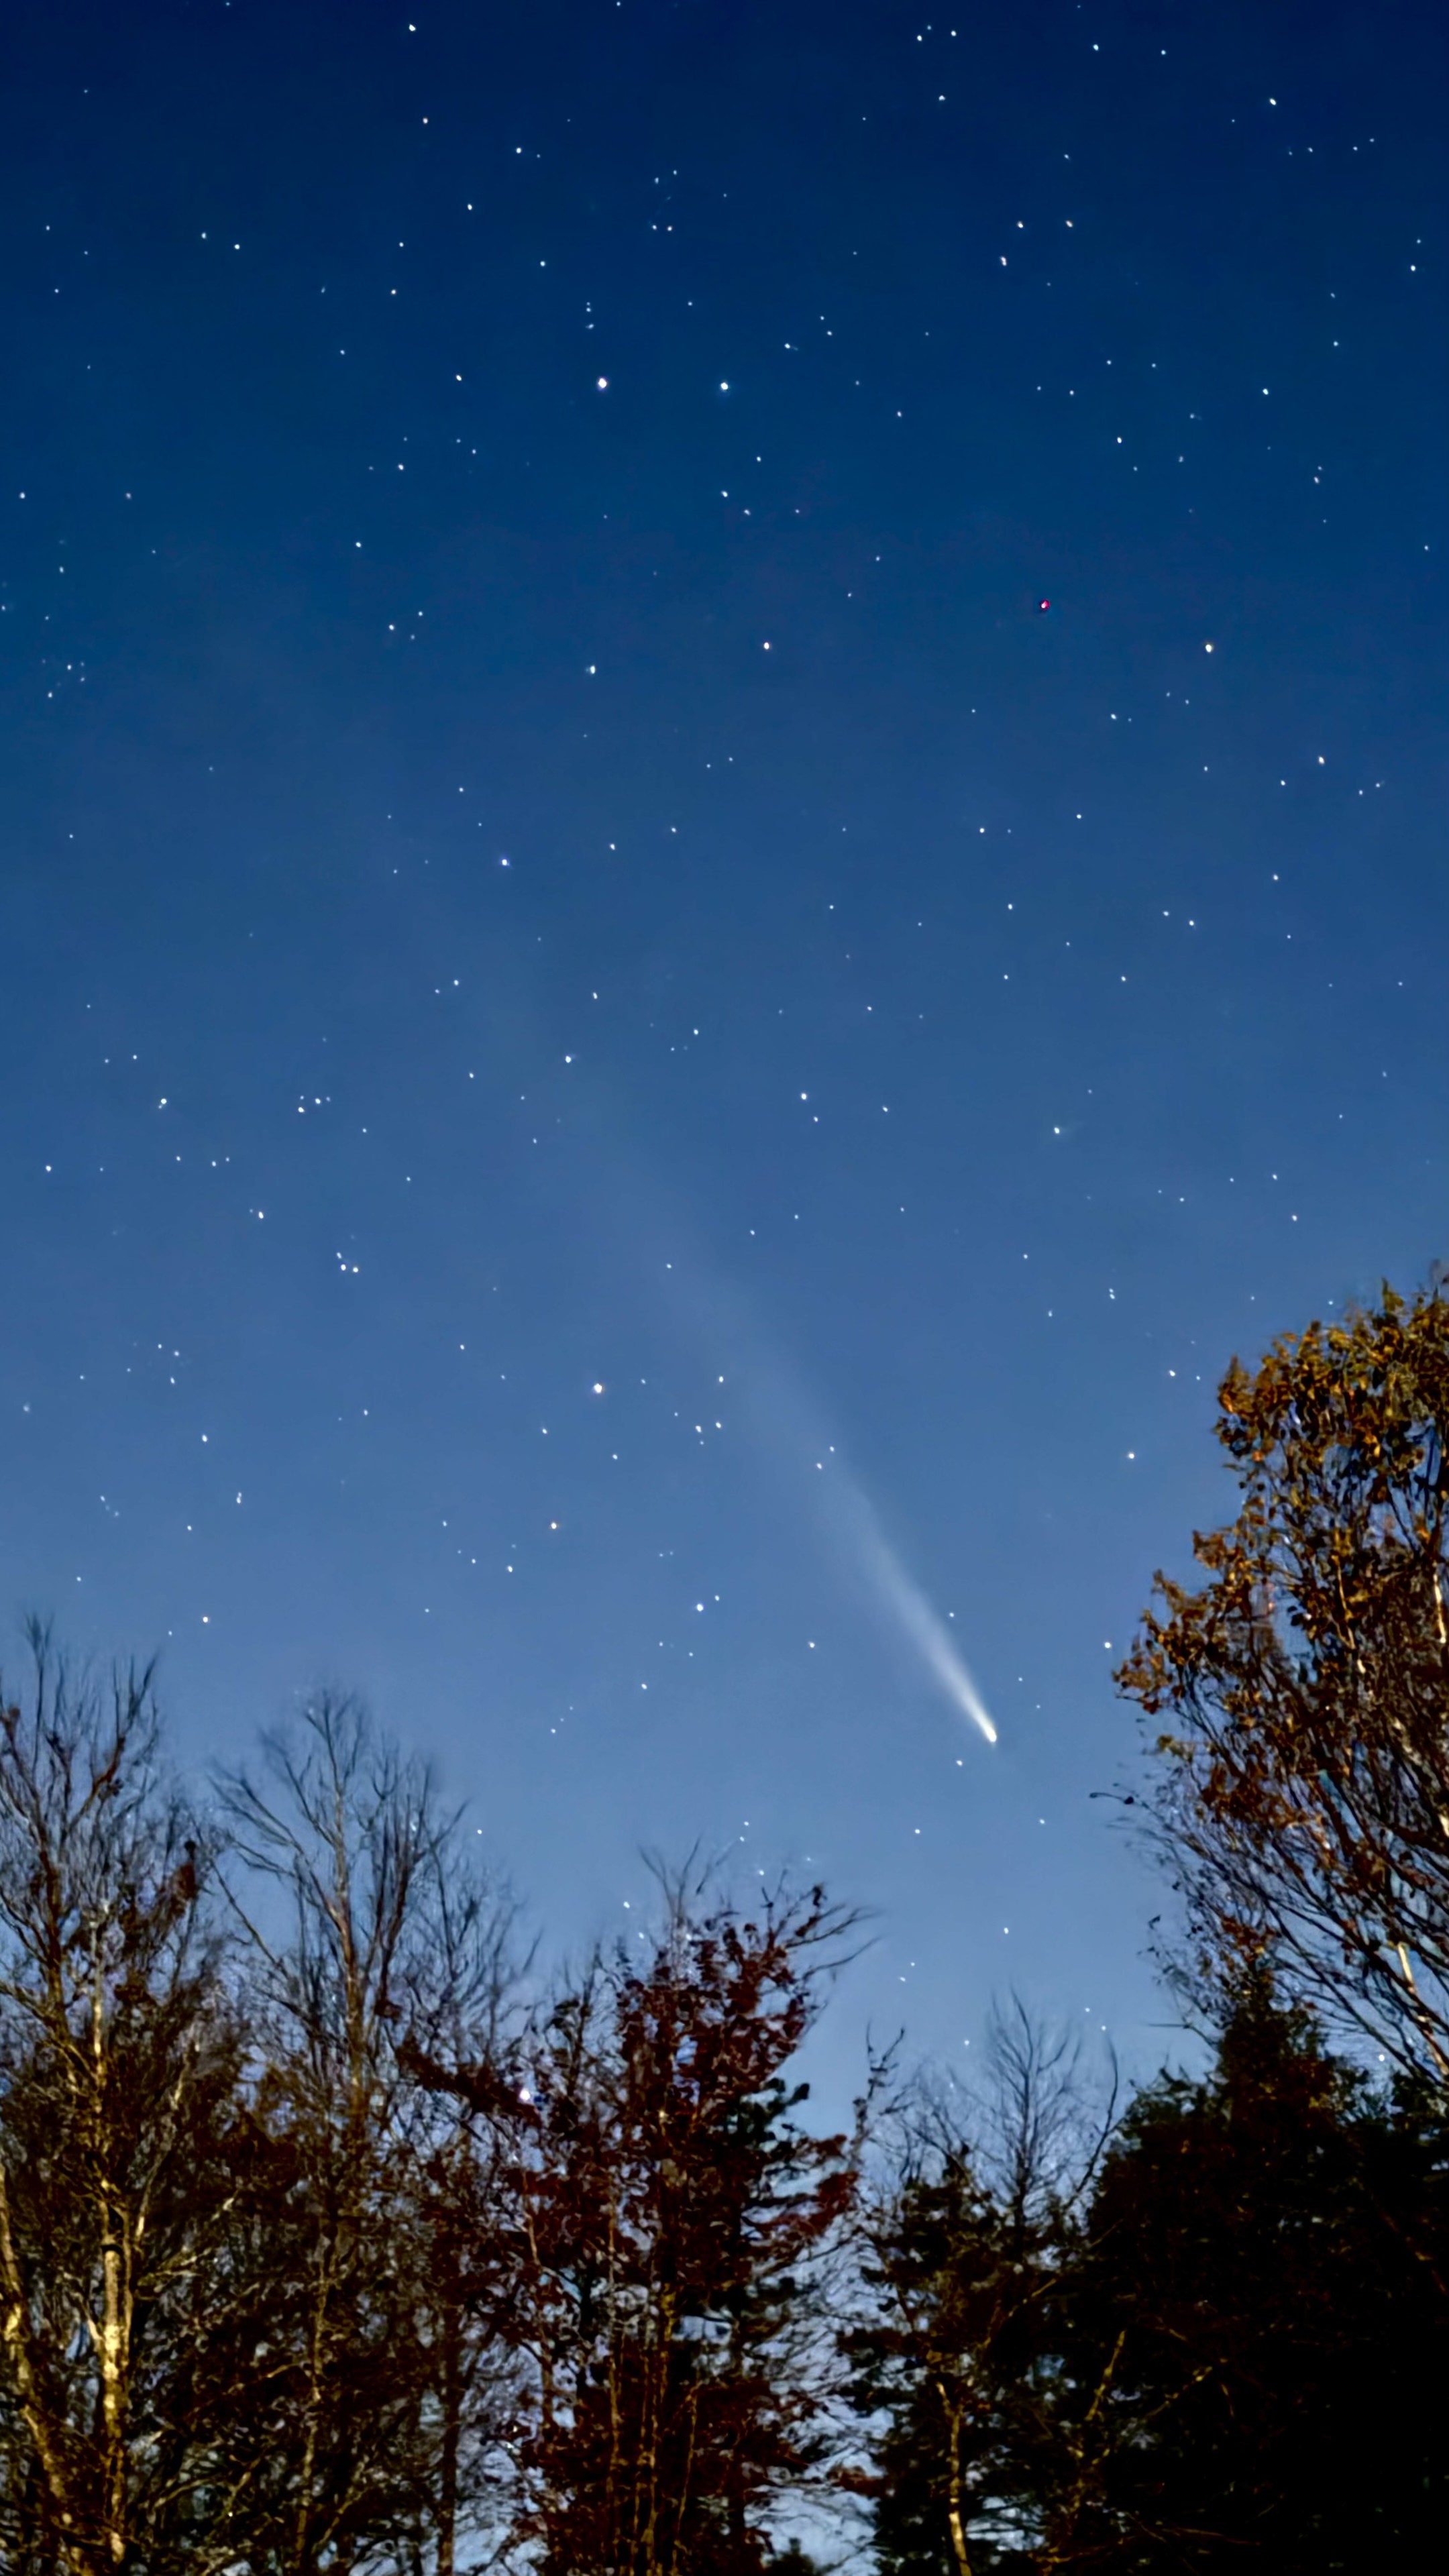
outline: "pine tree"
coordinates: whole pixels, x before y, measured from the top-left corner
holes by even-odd
[[[1442,2395],[1449,2382],[1449,2128],[1434,2090],[1418,2083],[1386,2097],[1328,2052],[1304,2011],[1280,2006],[1261,1972],[1239,1988],[1205,2079],[1164,2078],[1137,2097],[1105,2164],[1063,2321],[1061,2408],[1078,2419],[1113,2358],[1099,2509],[1078,2561],[1134,2571],[1261,2568],[1319,2576],[1337,2568],[1430,2563],[1441,2545],[1449,2490],[1442,2445]]]

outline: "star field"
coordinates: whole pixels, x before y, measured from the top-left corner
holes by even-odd
[[[1443,792],[1443,27],[1422,8],[1035,4],[928,23],[883,5],[541,0],[526,10],[148,0],[123,14],[69,5],[9,30],[3,102],[7,397],[0,434],[5,960],[0,1540],[5,1596],[97,1652],[163,1647],[164,1694],[189,1759],[223,1756],[320,1676],[355,1684],[440,1770],[557,1937],[577,1940],[645,1902],[641,1847],[729,1849],[747,1871],[805,1862],[877,1915],[848,2013],[957,2053],[1007,1982],[1151,2058],[1165,2009],[1141,1954],[1161,1892],[1098,1801],[1136,1757],[1110,1678],[1158,1566],[1229,1507],[1208,1424],[1227,1358],[1446,1253]]]

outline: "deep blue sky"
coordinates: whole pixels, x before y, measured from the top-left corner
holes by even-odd
[[[1134,1760],[1135,1728],[1109,1680],[1154,1572],[1232,1500],[1209,1430],[1225,1360],[1449,1249],[1444,786],[1444,19],[1430,6],[1038,0],[935,17],[868,0],[525,0],[56,3],[6,20],[0,90],[5,245],[0,483],[4,1261],[0,1266],[0,1594],[98,1651],[164,1645],[164,1692],[189,1758],[230,1752],[320,1675],[355,1683],[438,1767],[559,1937],[627,1922],[645,1844],[733,1846],[747,1870],[805,1858],[880,1918],[849,2009],[955,2056],[1008,1981],[1150,2058],[1165,2009],[1141,1954],[1158,1892],[1093,1798]],[[950,1627],[1000,1728],[993,1750],[948,1702],[868,1569],[876,1531]]]

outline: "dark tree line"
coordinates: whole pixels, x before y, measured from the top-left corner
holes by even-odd
[[[874,2310],[851,2337],[860,2401],[873,2418],[871,2480],[877,2560],[887,2576],[979,2576],[979,2571],[1070,2569],[1317,2572],[1434,2563],[1442,2552],[1449,2488],[1442,2427],[1449,2386],[1449,2108],[1432,2087],[1403,2078],[1386,2094],[1325,2049],[1310,2020],[1255,1979],[1240,1989],[1204,2078],[1165,2077],[1142,2091],[1083,2167],[1041,2167],[1024,2194],[1003,2177],[966,2127],[929,2122],[872,2218],[867,2276]]]
[[[0,1698],[0,2567],[13,2576],[442,2576],[497,2563],[554,2576],[784,2576],[871,2556],[883,2576],[982,2576],[982,2571],[1319,2571],[1439,2561],[1449,2499],[1442,2427],[1449,2390],[1449,1310],[1437,1292],[1288,1339],[1221,1387],[1219,1433],[1241,1486],[1238,1519],[1197,1542],[1202,1589],[1167,1582],[1120,1679],[1163,1730],[1131,1796],[1182,1900],[1165,1964],[1207,2047],[1200,2075],[1163,2074],[1124,2103],[1092,2086],[1076,2050],[1014,2006],[994,2025],[991,2077],[975,2095],[875,2066],[849,2135],[810,2126],[798,2057],[856,1927],[818,1888],[763,1890],[742,1904],[710,1873],[661,1874],[649,1930],[545,1980],[423,1768],[377,1737],[355,1704],[327,1696],[198,1804],[169,1775],[149,1672],[76,1676],[37,1630],[26,1689]]]
[[[466,1844],[419,1769],[379,1742],[353,1704],[325,1698],[199,1815],[166,1780],[149,1674],[77,1682],[38,1634],[29,1692],[0,1710],[0,2544],[14,2576],[321,2576],[321,2571],[451,2571],[502,2554],[554,2571],[762,2570],[780,2506],[828,2475],[842,2434],[826,2291],[855,2192],[860,2140],[807,2131],[791,2069],[850,1926],[819,1890],[766,1892],[744,1911],[700,1877],[664,1881],[655,1931],[539,1991],[516,1952],[511,1906],[471,1872]]]

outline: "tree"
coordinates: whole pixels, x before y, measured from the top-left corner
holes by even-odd
[[[1217,1434],[1238,1474],[1243,1502],[1235,1523],[1194,1540],[1209,1581],[1195,1592],[1158,1575],[1161,1610],[1152,1612],[1117,1679],[1149,1715],[1170,1715],[1152,1807],[1185,1896],[1194,1962],[1206,1976],[1265,1959],[1294,1992],[1335,2021],[1352,2020],[1405,2069],[1449,2078],[1449,1310],[1438,1284],[1409,1305],[1386,1286],[1379,1306],[1277,1341],[1252,1377],[1235,1361],[1220,1386]]]
[[[0,2520],[7,2566],[22,2576],[118,2576],[134,2567],[200,2576],[234,2557],[238,2495],[215,2477],[215,2418],[206,2405],[208,2353],[225,2340],[232,2311],[226,2259],[241,2113],[241,2034],[221,1983],[222,1947],[208,1895],[214,1852],[202,1827],[162,1778],[150,1671],[114,1674],[108,1689],[70,1671],[39,1627],[32,1629],[33,1680],[24,1705],[0,1701],[0,2410],[6,2449]]]
[[[910,2172],[871,2223],[866,2278],[875,2295],[875,2316],[847,2335],[858,2407],[875,2418],[873,2524],[877,2561],[886,2576],[976,2576],[1001,2565],[1002,2486],[1009,2483],[1011,2396],[1033,2357],[1040,2288],[1036,2268],[1012,2250],[1001,2206],[976,2177],[966,2156],[949,2155],[935,2169]]]
[[[1441,2551],[1449,2485],[1442,2450],[1442,2395],[1449,2366],[1449,2129],[1435,2088],[1403,2080],[1395,2098],[1372,2091],[1361,2073],[1327,2053],[1308,2014],[1280,2005],[1261,1969],[1233,1997],[1206,2078],[1162,2077],[1133,2102],[1103,2167],[1059,2321],[1058,2406],[1064,2422],[1083,2421],[1103,2389],[1096,2496],[1055,2565],[1103,2567],[1130,2576],[1262,2566],[1277,2576],[1324,2576],[1335,2568],[1427,2564]]]
[[[1120,2576],[1217,2576],[1258,2566],[1278,2576],[1328,2576],[1333,2568],[1427,2563],[1440,2552],[1449,2485],[1442,2450],[1442,2393],[1449,2370],[1449,2114],[1435,2086],[1404,2078],[1390,2095],[1329,2053],[1304,2010],[1280,2005],[1260,1969],[1232,1997],[1207,2076],[1159,2078],[1095,2131],[1071,2116],[1069,2148],[1020,2195],[1011,2178],[1031,2170],[1019,2144],[1046,2133],[1069,2098],[1053,2081],[1050,2044],[1018,2024],[1016,2051],[1047,2109],[1044,2123],[1017,2114],[1004,2145],[980,2113],[913,2121],[896,2190],[873,2215],[869,2266],[875,2314],[851,2335],[861,2404],[872,2412],[877,2560],[887,2576],[975,2576],[1094,2569]]]
[[[1102,2112],[1092,2117],[1076,2039],[1044,2029],[1015,1998],[1008,2013],[993,2015],[989,2034],[990,2084],[980,2102],[926,2082],[898,2106],[895,2155],[863,2213],[861,2232],[868,2315],[845,2334],[858,2409],[874,2420],[874,2541],[884,2576],[986,2576],[986,2571],[1057,2566],[1055,2540],[1078,2521],[1095,2462],[1092,2426],[1073,2428],[1057,2402],[1056,2342],[1062,2302],[1081,2238],[1082,2205],[1113,2123],[1116,2082]]]
[[[431,2068],[431,2081],[462,2099],[487,2146],[499,2216],[516,2254],[511,2331],[529,2376],[512,2449],[522,2483],[513,2536],[551,2576],[757,2576],[767,2563],[770,2514],[824,2464],[831,2337],[811,2291],[856,2187],[853,2142],[810,2135],[795,2116],[807,2095],[788,2070],[817,2013],[821,1972],[849,1925],[819,1891],[765,1895],[751,1912],[705,1896],[701,1880],[666,1883],[666,1923],[637,1958],[622,1944],[557,1993],[521,2043],[494,2060]]]
[[[379,1739],[355,1701],[324,1693],[307,1707],[297,1739],[268,1738],[262,1779],[233,1774],[224,1792],[238,1860],[284,1895],[285,1929],[275,1938],[232,1890],[244,1929],[258,2148],[243,2264],[257,2290],[253,2345],[234,2393],[229,2451],[249,2464],[248,2566],[286,2576],[396,2565],[431,2544],[440,2576],[451,2576],[460,2524],[478,2498],[491,2434],[490,2331],[471,2300],[459,2243],[460,2212],[470,2213],[476,2270],[481,2206],[468,2143],[414,2070],[438,2051],[492,2045],[508,1979],[512,1910],[466,1868],[453,1820],[441,1815],[425,1769]]]

